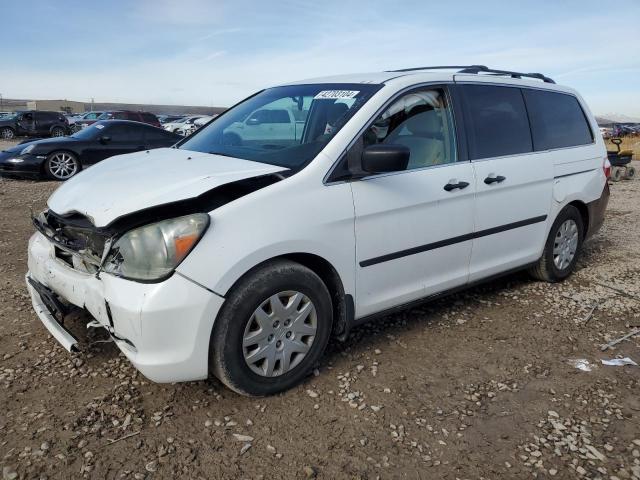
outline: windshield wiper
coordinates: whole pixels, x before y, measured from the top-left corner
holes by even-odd
[[[211,154],[227,157],[237,158],[231,155],[224,153],[212,151],[206,153]]]

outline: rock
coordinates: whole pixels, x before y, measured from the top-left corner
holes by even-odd
[[[3,466],[3,480],[14,480],[18,478],[18,475],[14,468],[9,466],[5,466],[4,468]]]
[[[552,468],[548,470],[549,475],[551,476],[555,476],[557,474],[558,470],[554,468]]]
[[[158,462],[155,460],[148,462],[145,466],[145,470],[146,470],[151,473],[155,472],[157,469]]]
[[[312,398],[316,398],[318,397],[318,393],[312,390],[306,390],[306,393]]]
[[[270,453],[274,454],[276,453],[276,449],[275,447],[271,445],[267,445],[266,448],[266,450]]]
[[[306,478],[315,478],[317,474],[316,470],[313,467],[309,466],[305,466],[303,469],[304,475],[305,473]]]
[[[241,448],[240,453],[241,455],[245,454],[252,446],[252,444],[251,443],[247,443]]]
[[[40,449],[45,452],[49,450],[50,449],[50,445],[49,442],[46,441],[41,444]]]
[[[206,428],[208,428],[212,426],[213,424],[214,423],[210,420],[206,420],[204,425],[205,425]]]
[[[236,440],[242,442],[251,442],[255,439],[253,437],[246,435],[234,433],[233,435]]]

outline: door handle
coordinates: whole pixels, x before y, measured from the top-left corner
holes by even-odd
[[[451,191],[455,189],[463,189],[469,186],[469,183],[464,181],[456,183],[451,183],[451,180],[450,183],[448,183],[443,187],[445,191]]]
[[[495,183],[500,183],[507,179],[506,178],[506,177],[498,175],[498,176],[491,174],[484,179],[484,183],[488,185]]]

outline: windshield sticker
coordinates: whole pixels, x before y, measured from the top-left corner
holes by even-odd
[[[104,125],[100,124],[94,126],[98,129],[103,129],[104,127]]]
[[[351,99],[355,97],[360,93],[359,91],[341,90],[326,90],[318,93],[313,99]]]

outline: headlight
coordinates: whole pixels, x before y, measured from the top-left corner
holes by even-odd
[[[199,213],[162,221],[136,228],[126,233],[115,242],[103,265],[103,271],[129,279],[146,281],[159,280],[169,275],[184,259],[201,238],[209,224],[209,216],[203,213]]]
[[[23,155],[28,153],[32,151],[35,147],[35,145],[33,144],[26,147],[22,150],[20,154]]]

